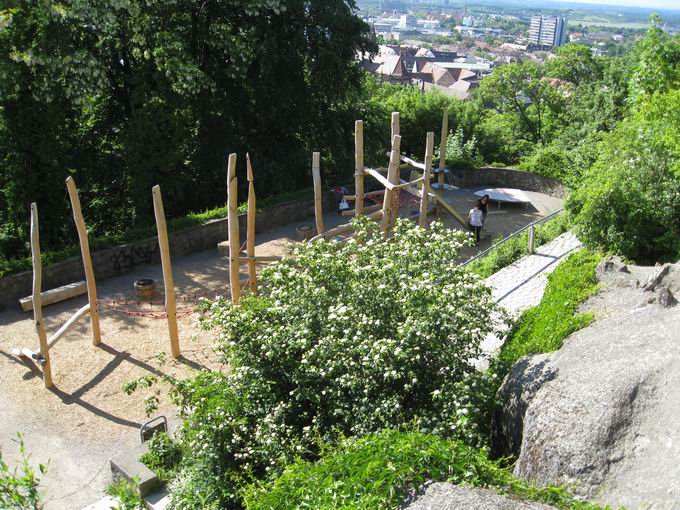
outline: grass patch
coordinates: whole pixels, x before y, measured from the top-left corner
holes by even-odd
[[[487,278],[501,269],[513,263],[528,254],[528,230],[509,240],[493,250],[485,256],[476,260],[468,265],[469,270],[477,274],[483,278]],[[568,230],[569,225],[568,220],[565,214],[561,214],[539,226],[535,228],[534,246],[538,247],[551,241]],[[496,242],[500,241],[502,236],[495,241]]]
[[[123,479],[119,479],[107,485],[104,491],[107,495],[118,498],[119,502],[115,510],[143,510],[145,507],[143,500],[139,492],[137,481],[133,482]]]
[[[572,333],[592,323],[593,317],[590,313],[578,313],[578,306],[598,289],[594,271],[603,256],[585,250],[581,250],[571,255],[548,276],[548,284],[540,304],[524,312],[518,320],[499,354],[499,360],[509,366],[525,355],[555,351],[561,347],[564,339]]]
[[[327,451],[320,460],[314,463],[300,460],[288,466],[281,476],[264,484],[252,485],[245,489],[245,507],[251,510],[272,510],[296,508],[376,510],[397,508],[402,504],[409,490],[416,489],[428,480],[442,481],[490,488],[527,499],[552,504],[564,509],[594,510],[602,507],[576,500],[565,489],[558,487],[537,488],[513,477],[508,471],[489,459],[484,451],[476,450],[458,441],[445,440],[432,435],[413,432],[387,430],[357,439],[344,441],[337,448]]]

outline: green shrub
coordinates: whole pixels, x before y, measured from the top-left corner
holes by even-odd
[[[108,484],[105,488],[105,493],[108,495],[118,499],[118,503],[114,510],[144,510],[145,506],[138,489],[138,480],[131,482],[122,478]]]
[[[680,252],[680,145],[677,134],[680,129],[680,90],[663,94],[657,94],[641,104],[636,114],[622,122],[613,133],[607,136],[601,146],[600,157],[586,174],[584,184],[569,197],[567,205],[578,235],[588,247],[617,253],[636,262],[651,264],[661,260],[674,260]]]
[[[29,457],[26,452],[22,435],[18,435],[18,439],[21,458],[20,465],[12,471],[0,456],[0,508],[5,509],[28,510],[34,510],[42,508],[41,498],[38,488],[40,482],[29,462]],[[46,464],[39,464],[39,470],[41,475],[45,474],[47,470]]]
[[[469,270],[474,272],[483,278],[487,278],[501,269],[511,264],[517,260],[528,254],[528,232],[526,231],[521,234],[500,245],[496,248],[492,250],[485,256],[472,262],[468,266]],[[554,239],[568,230],[569,226],[568,220],[566,214],[560,214],[554,218],[535,228],[534,242],[534,246],[538,247]],[[502,240],[500,236],[495,242]]]
[[[389,430],[382,432],[344,441],[337,449],[329,451],[316,464],[300,460],[287,467],[280,477],[263,484],[254,484],[246,489],[246,505],[249,510],[281,510],[295,508],[312,508],[316,510],[346,509],[359,510],[386,510],[400,507],[409,491],[418,489],[424,482],[431,480],[494,488],[500,492],[553,504],[561,508],[594,510],[600,507],[578,501],[561,488],[554,487],[534,488],[525,482],[513,478],[509,472],[488,459],[484,451],[475,450],[458,441],[452,441],[421,433]]]
[[[157,475],[161,481],[167,482],[173,478],[176,472],[177,467],[181,460],[182,454],[180,446],[164,432],[155,433],[148,443],[148,452],[143,455],[139,460],[143,463]]]
[[[196,494],[200,494],[202,504],[217,504],[222,508],[238,508],[238,479],[246,474],[261,479],[278,471],[296,455],[314,459],[319,440],[332,443],[340,436],[359,435],[415,421],[422,430],[479,444],[486,440],[477,424],[474,393],[479,374],[471,362],[481,355],[480,342],[495,326],[492,314],[497,310],[481,280],[457,265],[458,250],[469,238],[438,223],[426,230],[406,221],[398,221],[392,242],[385,241],[374,223],[361,218],[357,223],[358,237],[344,244],[331,241],[295,245],[293,257],[263,270],[261,296],[245,296],[237,306],[219,300],[209,305],[210,323],[220,329],[220,351],[231,373],[207,372],[190,381],[176,383],[172,391],[185,421],[181,435],[186,454],[171,490],[176,508],[200,508]]]
[[[548,284],[540,304],[526,311],[520,316],[507,340],[501,349],[499,358],[508,368],[523,356],[536,353],[551,352],[560,348],[564,339],[572,333],[588,325],[594,319],[590,313],[579,313],[578,308],[583,301],[598,289],[595,277],[595,269],[602,256],[582,250],[571,255],[548,276]]]

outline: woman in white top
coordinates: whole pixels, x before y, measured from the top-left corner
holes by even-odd
[[[473,209],[470,210],[469,215],[469,222],[475,235],[476,243],[480,242],[481,229],[483,225],[483,212],[481,209],[479,200],[478,200]]]

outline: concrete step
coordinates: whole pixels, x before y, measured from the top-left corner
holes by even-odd
[[[137,483],[140,494],[144,497],[160,487],[160,482],[156,474],[143,464],[139,459],[147,451],[145,445],[138,445],[137,447],[123,451],[110,459],[110,463],[111,469],[114,479],[123,478],[129,481]]]
[[[146,506],[149,510],[165,510],[169,506],[170,498],[168,493],[166,489],[163,487],[157,490],[143,498]]]

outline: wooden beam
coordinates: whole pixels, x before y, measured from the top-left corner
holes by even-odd
[[[315,215],[317,235],[323,233],[325,229],[323,219],[322,194],[321,187],[320,164],[320,152],[313,152],[312,169],[314,192]]]
[[[315,241],[319,239],[324,239],[349,232],[354,229],[352,223],[345,223],[334,228],[326,231],[313,237],[310,241],[311,242]],[[373,220],[379,220],[383,217],[383,213],[382,209],[377,211],[366,215],[366,218]]]
[[[101,342],[101,338],[97,297],[96,283],[90,253],[89,244],[86,226],[83,217],[80,202],[75,182],[70,175],[66,180],[66,184],[72,207],[74,219],[78,233],[88,293],[88,298],[90,306],[90,317],[93,341],[93,345],[97,345]]]
[[[237,199],[238,187],[236,173],[236,167],[237,155],[233,153],[229,155],[228,166],[228,218],[229,240],[230,252],[229,256],[231,301],[235,304],[239,302],[241,289],[240,282],[239,267],[240,239],[237,207],[238,209]]]
[[[392,149],[391,153],[387,180],[389,185],[395,185],[399,183],[399,173],[400,159],[399,155],[401,136],[395,135],[392,141]],[[381,220],[381,230],[385,235],[391,227],[392,203],[394,193],[388,186],[385,191],[383,205],[383,214]]]
[[[429,202],[428,198],[430,185],[431,170],[433,157],[434,141],[434,132],[428,132],[426,140],[426,149],[424,161],[424,173],[422,178],[423,184],[421,198],[419,219],[418,220],[419,226],[424,227],[427,225],[427,213]]]
[[[399,112],[392,112],[391,117],[391,140],[394,140],[394,137],[400,135],[400,116]]]
[[[355,191],[356,195],[355,212],[356,216],[362,215],[364,211],[364,146],[363,121],[357,120],[355,123]]]
[[[382,204],[374,204],[374,205],[367,207],[364,208],[364,214],[369,214],[379,210],[382,209]],[[350,216],[355,216],[355,210],[349,210],[345,211],[342,211],[341,215],[343,216],[352,217]]]
[[[402,162],[404,162],[416,168],[423,170],[425,169],[425,165],[424,163],[420,163],[412,159],[402,155],[400,158]]]
[[[152,189],[154,212],[158,235],[165,292],[165,309],[167,317],[170,343],[171,356],[177,360],[181,355],[180,351],[177,319],[176,312],[176,301],[175,292],[166,222],[160,186],[156,185]]]
[[[373,177],[381,183],[385,188],[390,190],[394,189],[392,182],[391,184],[388,178],[386,178],[382,175],[376,170],[372,169],[366,169],[366,173]]]
[[[79,281],[42,292],[41,297],[42,306],[46,306],[87,293],[86,281]],[[19,299],[19,303],[23,311],[25,312],[33,310],[32,295]]]
[[[49,346],[45,330],[41,303],[42,267],[39,236],[39,225],[37,203],[31,203],[31,242],[33,273],[33,283],[32,294],[34,317],[34,323],[39,340],[40,348],[40,353],[43,360],[42,368],[44,385],[47,389],[53,386],[51,367],[49,352]]]
[[[250,292],[257,293],[257,275],[256,270],[255,247],[256,208],[256,198],[254,184],[254,176],[250,158],[247,152],[246,157],[247,170],[248,190],[247,232],[246,250],[248,266],[249,282]]]
[[[75,326],[80,319],[90,312],[90,307],[89,303],[82,307],[71,316],[53,335],[49,337],[48,341],[48,345],[50,349],[71,329]]]

